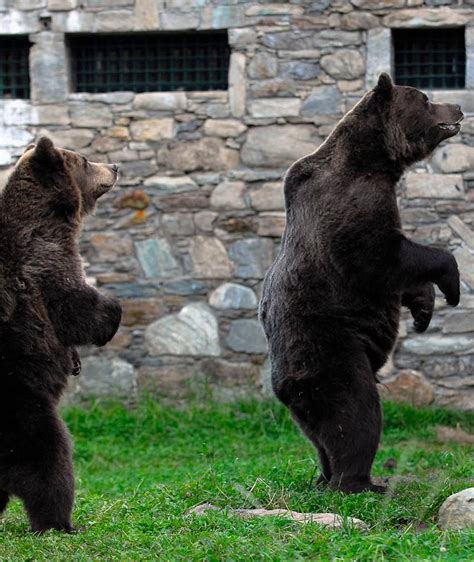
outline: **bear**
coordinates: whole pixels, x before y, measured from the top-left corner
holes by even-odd
[[[433,313],[436,284],[449,305],[456,306],[460,298],[459,272],[455,258],[446,249],[424,246],[409,240],[403,235],[395,189],[407,167],[427,157],[441,142],[459,133],[463,113],[458,105],[431,102],[424,93],[412,87],[394,85],[389,75],[383,72],[374,86],[341,120],[317,150],[295,162],[285,174],[284,195],[287,220],[279,253],[264,278],[258,313],[268,342],[273,390],[279,400],[289,409],[290,415],[316,449],[321,467],[317,484],[348,493],[370,491],[383,493],[387,487],[372,482],[370,473],[382,430],[382,415],[376,383],[378,370],[384,365],[396,342],[401,306],[411,310],[416,332],[426,331]]]
[[[58,402],[71,374],[76,374],[81,365],[76,346],[89,345],[103,346],[112,339],[120,324],[122,310],[117,298],[100,293],[86,282],[78,247],[78,237],[83,218],[94,210],[97,199],[114,187],[118,177],[117,165],[91,163],[77,152],[56,148],[49,138],[41,137],[35,145],[29,145],[18,161],[0,197],[0,514],[4,511],[11,497],[15,496],[21,499],[27,512],[32,530],[38,534],[51,529],[73,532],[71,518],[74,496],[74,481],[70,439],[65,425],[58,415]]]

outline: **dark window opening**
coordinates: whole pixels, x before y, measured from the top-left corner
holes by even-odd
[[[132,91],[136,92],[167,91],[226,90],[228,86],[228,72],[230,52],[226,32],[195,32],[191,33],[134,34],[88,35],[72,35],[68,39],[71,61],[72,79],[74,91],[95,93],[117,91]]]
[[[464,28],[439,29],[398,29],[392,31],[393,35],[395,72],[395,80],[397,84],[411,86],[419,88],[444,89],[465,88],[465,66],[466,62],[465,33]]]
[[[9,99],[15,98],[28,99],[30,95],[29,60],[29,56],[30,42],[26,36],[4,36],[0,38],[0,98]]]

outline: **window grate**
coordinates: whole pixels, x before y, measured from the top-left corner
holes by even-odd
[[[465,88],[465,68],[466,58],[464,28],[444,29],[407,29],[393,30],[393,36],[395,67],[395,80],[397,84],[411,86],[419,88],[446,89]]]
[[[0,38],[0,98],[15,98],[28,99],[30,95],[29,62],[29,56],[30,42],[26,36],[4,36]]]
[[[228,85],[228,72],[230,52],[226,32],[195,32],[185,33],[89,35],[78,35],[70,36],[68,42],[71,57],[74,91],[93,93],[130,90],[135,92],[166,91],[226,90]]]

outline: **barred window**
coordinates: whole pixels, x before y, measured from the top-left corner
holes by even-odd
[[[226,32],[195,32],[191,33],[153,33],[74,35],[69,36],[68,43],[71,61],[72,79],[74,91],[92,93],[118,91],[129,91],[140,92],[161,91],[226,90],[228,85],[228,71],[230,51]]]
[[[439,28],[437,29],[401,29],[393,30],[393,36],[395,71],[395,80],[397,84],[411,86],[419,88],[446,89],[465,88],[465,66],[466,62],[465,33],[464,28]]]
[[[27,36],[4,36],[0,38],[0,98],[17,98],[28,99],[30,95],[29,62],[29,55],[30,43]]]

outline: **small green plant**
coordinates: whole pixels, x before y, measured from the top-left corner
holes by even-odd
[[[78,489],[74,519],[79,532],[71,536],[51,531],[40,537],[28,532],[27,519],[18,501],[14,502],[0,520],[0,560],[7,560],[295,560],[436,560],[471,561],[474,550],[474,530],[447,532],[439,530],[435,524],[438,507],[449,494],[473,485],[474,457],[470,445],[437,443],[434,430],[437,425],[459,425],[467,431],[474,431],[474,415],[433,409],[419,410],[389,403],[385,405],[385,432],[374,468],[374,476],[392,476],[392,489],[385,497],[368,493],[351,496],[316,490],[313,484],[317,470],[313,449],[299,433],[283,408],[274,402],[256,402],[226,405],[192,403],[177,407],[164,406],[144,398],[136,408],[129,410],[117,404],[94,404],[85,409],[68,409],[65,415],[75,443],[76,476]],[[189,508],[206,501],[223,508],[287,508],[303,512],[333,512],[362,519],[370,526],[365,532],[349,528],[329,530],[310,524],[303,525],[274,518],[243,520],[227,512],[209,512],[202,517],[184,515]]]

